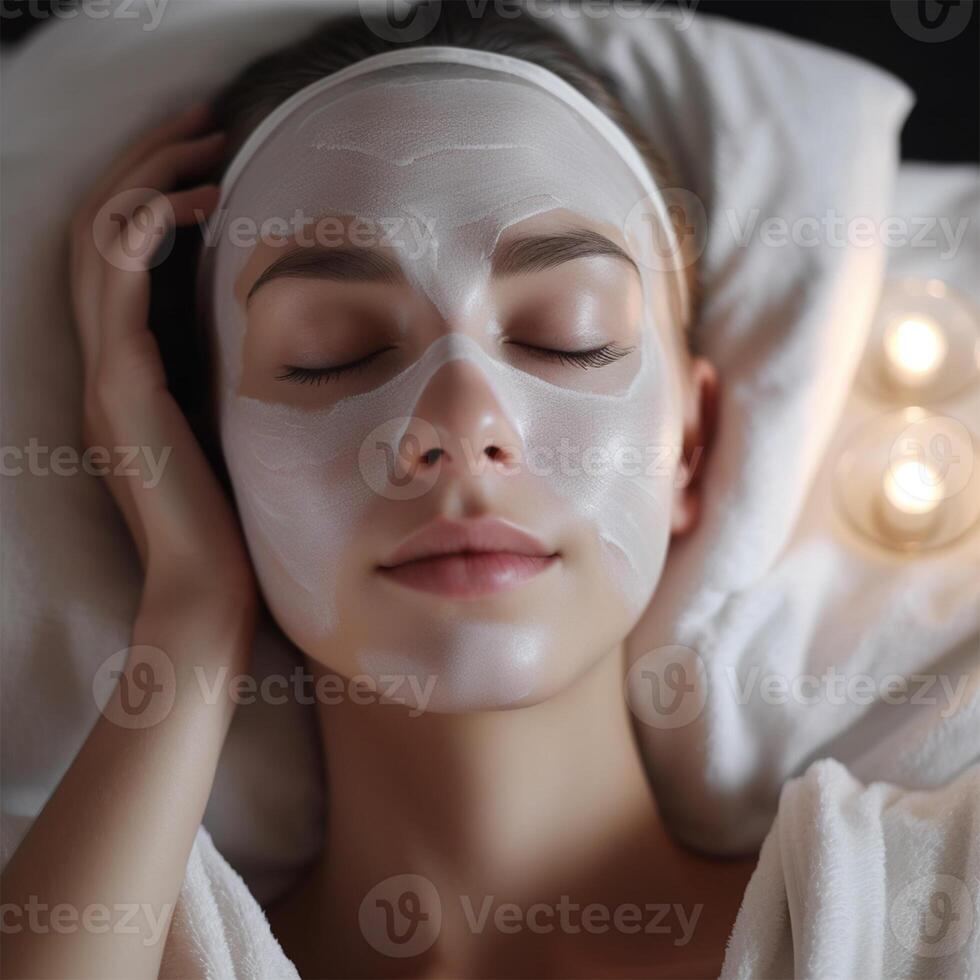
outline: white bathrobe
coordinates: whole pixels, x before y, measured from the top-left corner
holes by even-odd
[[[980,766],[973,766],[945,788],[914,792],[883,783],[862,785],[838,762],[823,759],[783,787],[777,815],[761,850],[758,865],[748,885],[727,949],[722,980],[782,980],[786,978],[974,978],[980,976]],[[273,935],[261,907],[201,827],[194,845],[166,947],[160,978],[190,980],[285,980],[299,976]]]

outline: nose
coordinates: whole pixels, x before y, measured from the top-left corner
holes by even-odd
[[[418,426],[418,436],[412,443],[418,467],[447,466],[462,473],[480,473],[489,461],[506,468],[516,462],[519,451],[520,436],[497,397],[484,373],[475,365],[464,360],[455,359],[441,366],[429,380],[415,407],[413,415],[427,425]]]

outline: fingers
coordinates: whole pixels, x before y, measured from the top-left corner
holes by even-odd
[[[211,124],[211,111],[207,103],[199,103],[168,119],[136,140],[118,157],[101,180],[94,186],[83,207],[88,209],[93,217],[103,201],[111,194],[111,189],[119,185],[127,173],[133,170],[146,158],[161,147],[188,140],[204,132]]]
[[[123,400],[118,409],[125,410],[126,396],[138,399],[146,396],[149,391],[166,388],[166,379],[155,340],[147,327],[150,299],[150,271],[157,251],[176,225],[194,221],[197,214],[205,213],[216,204],[219,189],[211,183],[172,195],[154,194],[144,200],[129,221],[121,227],[105,253],[100,321],[99,352],[94,380],[103,390],[111,386]]]
[[[199,109],[165,124],[139,141],[112,170],[113,184],[104,183],[96,205],[83,208],[73,221],[70,260],[72,300],[87,372],[94,370],[99,355],[101,332],[101,306],[107,257],[111,255],[118,261],[120,236],[132,236],[132,226],[149,218],[144,206],[146,197],[156,191],[167,191],[176,183],[214,169],[220,161],[225,145],[224,134],[214,133],[173,143],[161,142],[172,135],[192,133],[208,117]],[[196,189],[170,196],[176,211],[164,228],[187,224],[194,219],[194,208],[210,213],[216,203],[217,192]],[[133,261],[131,253],[124,256],[123,266],[141,271],[145,267]],[[160,242],[143,241],[151,256]]]
[[[162,250],[176,226],[185,226],[210,216],[219,201],[219,187],[209,182],[174,191],[175,186],[206,177],[220,165],[226,147],[223,133],[205,133],[210,123],[205,108],[198,106],[142,137],[116,161],[73,219],[71,239],[72,299],[85,362],[85,429],[90,445],[151,447],[159,459],[169,459],[166,472],[151,473],[152,483],[132,473],[109,477],[109,486],[136,541],[145,567],[151,556],[194,555],[209,535],[220,547],[204,549],[207,562],[213,564],[213,552],[229,554],[227,565],[247,565],[225,498],[184,416],[168,390],[156,340],[146,324],[150,302],[150,269],[166,254]]]
[[[127,275],[113,275],[111,288],[128,289],[127,278],[146,278],[161,245],[175,226],[186,226],[208,217],[218,203],[219,189],[215,184],[204,184],[165,196],[141,187],[116,196],[115,207],[107,209],[99,226],[91,230],[85,243],[74,243],[71,254],[71,291],[76,323],[80,338],[86,376],[91,377],[96,370],[105,333],[104,304],[111,272],[121,272]],[[145,328],[145,317],[138,325]]]
[[[97,182],[81,204],[72,221],[72,238],[84,238],[93,224],[99,211],[116,189],[120,189],[127,174],[137,168],[144,160],[162,147],[189,140],[198,135],[210,124],[210,108],[202,103],[167,121],[142,136],[109,167],[105,175]]]
[[[145,382],[162,380],[162,368],[146,323],[149,301],[149,269],[162,243],[175,226],[185,225],[212,212],[218,200],[218,188],[210,183],[168,194],[174,185],[212,170],[220,163],[225,143],[223,133],[200,134],[210,122],[207,106],[196,106],[147,133],[119,158],[73,220],[70,261],[72,302],[84,360],[87,388],[104,378],[113,364],[121,361],[142,371]],[[102,364],[108,344],[112,357]]]
[[[224,136],[221,132],[201,138],[158,148],[110,189],[110,194],[93,217],[89,230],[98,253],[105,257],[123,222],[131,222],[148,194],[168,191],[179,182],[208,172],[217,164],[223,151]],[[91,251],[83,248],[81,262],[86,263],[85,253]]]
[[[153,194],[145,198],[127,220],[120,225],[114,238],[107,246],[104,258],[103,291],[100,312],[102,354],[99,358],[103,374],[107,365],[124,363],[126,380],[142,391],[155,384],[163,385],[165,381],[157,357],[150,363],[143,363],[156,348],[147,349],[147,343],[152,340],[146,325],[150,298],[150,271],[157,251],[174,227],[191,223],[216,205],[219,191],[216,185],[202,185],[170,195]]]
[[[118,225],[114,237],[100,254],[101,291],[95,302],[97,309],[98,346],[86,377],[86,425],[95,436],[95,444],[152,446],[169,453],[186,434],[182,432],[179,417],[168,427],[160,416],[160,406],[170,406],[172,400],[166,389],[166,378],[155,339],[146,326],[150,295],[150,272],[157,250],[175,225],[187,225],[215,208],[220,189],[211,183],[168,195],[143,190],[139,202]],[[125,477],[111,477],[112,491],[134,539],[144,567],[147,560],[147,528],[160,524],[154,516],[158,501],[148,498],[161,496],[138,492],[138,482]]]
[[[167,191],[180,181],[205,174],[219,163],[225,147],[225,134],[220,131],[193,140],[167,145],[156,149],[124,176],[112,190],[112,194],[123,193],[131,188],[152,188]]]

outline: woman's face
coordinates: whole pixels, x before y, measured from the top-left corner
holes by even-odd
[[[223,446],[252,557],[269,607],[286,634],[307,654],[342,676],[367,675],[413,707],[453,712],[510,707],[542,701],[563,688],[619,643],[634,626],[657,584],[669,541],[682,427],[680,338],[666,276],[648,256],[645,225],[631,213],[642,192],[589,193],[582,180],[625,181],[596,150],[590,163],[580,121],[549,97],[526,87],[495,92],[482,84],[479,148],[467,140],[466,92],[448,109],[442,91],[413,91],[412,129],[392,132],[364,134],[359,92],[339,116],[335,102],[314,116],[336,142],[305,138],[308,171],[327,167],[333,204],[346,184],[354,209],[307,210],[303,226],[247,246],[228,281],[225,327],[220,320]],[[487,92],[501,96],[507,117],[487,111]],[[240,338],[230,361],[228,331],[231,312]],[[407,145],[418,128],[426,132],[426,153]],[[563,160],[561,145],[575,143],[585,159]],[[578,199],[604,199],[606,208],[575,208]],[[443,109],[426,119],[426,93]],[[473,547],[494,553],[463,557]]]

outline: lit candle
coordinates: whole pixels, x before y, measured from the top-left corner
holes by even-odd
[[[884,474],[878,514],[890,535],[905,541],[925,538],[939,516],[938,509],[944,498],[943,478],[935,467],[910,457],[888,467]]]
[[[894,318],[884,333],[883,340],[888,370],[893,379],[903,386],[918,387],[930,381],[941,368],[947,354],[947,343],[942,326],[930,316],[919,314],[909,314]]]

